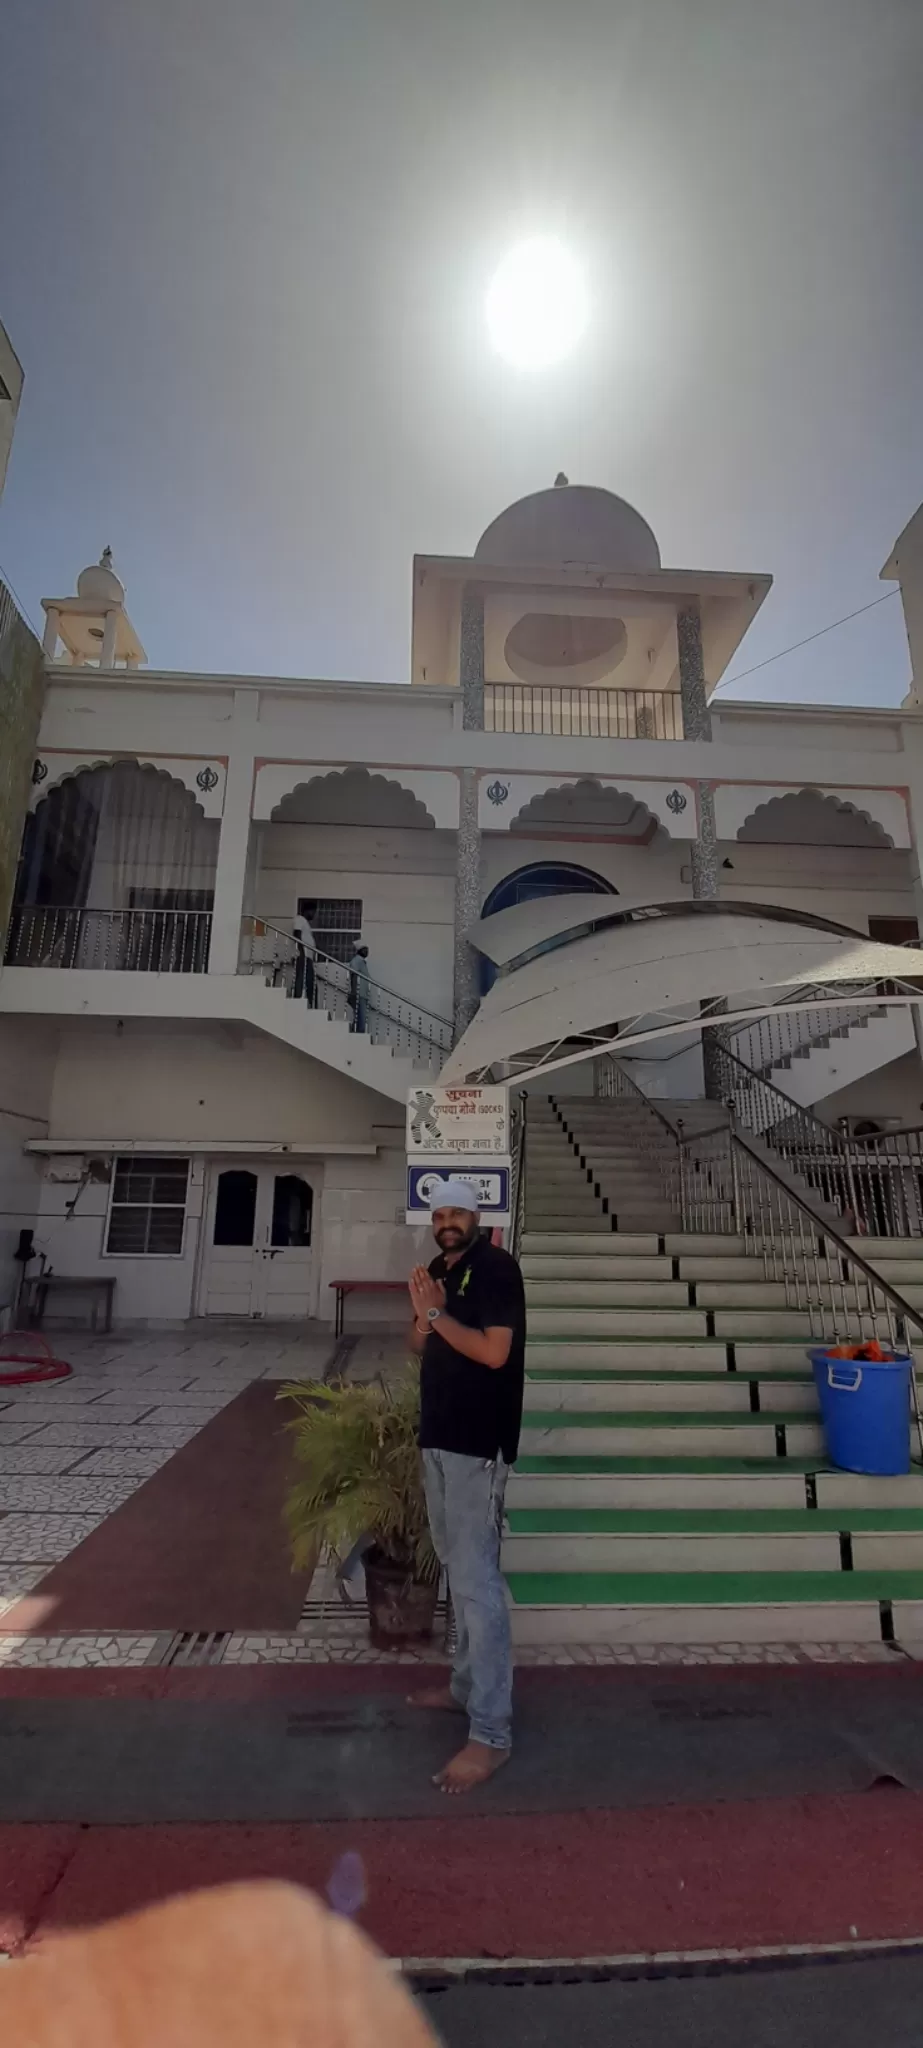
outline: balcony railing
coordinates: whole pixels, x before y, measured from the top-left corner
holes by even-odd
[[[15,967],[177,973],[203,973],[207,970],[212,914],[209,910],[149,909],[99,910],[90,908],[30,906],[16,909],[12,914],[4,964]]]
[[[350,973],[349,966],[318,948],[308,949],[294,935],[277,926],[252,917],[244,920],[239,971],[261,976],[269,986],[284,987],[288,996],[331,1018],[348,1023],[352,1030],[438,1071],[452,1044],[452,1023],[379,983],[372,974],[358,979]]]
[[[484,724],[487,732],[624,739],[674,740],[683,738],[681,703],[678,693],[548,684],[487,683],[484,690]]]

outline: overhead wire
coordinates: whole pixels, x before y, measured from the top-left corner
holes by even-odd
[[[899,595],[899,591],[896,587],[878,598],[806,636],[798,641],[733,676],[722,679],[713,694],[754,674],[793,653]]]

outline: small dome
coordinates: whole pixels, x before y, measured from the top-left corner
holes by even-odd
[[[83,569],[77,579],[77,595],[82,599],[97,603],[102,610],[124,604],[125,594],[124,587],[112,567],[111,549],[106,547],[98,564]]]
[[[661,569],[659,545],[648,523],[625,501],[602,488],[570,484],[561,476],[553,488],[525,497],[502,512],[485,531],[475,548],[475,559],[502,567],[584,564],[637,573]]]

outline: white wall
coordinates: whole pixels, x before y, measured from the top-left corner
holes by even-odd
[[[913,1126],[923,1123],[923,1067],[918,1053],[914,1050],[826,1098],[815,1107],[815,1114],[827,1123],[835,1123],[840,1116],[894,1121]]]
[[[356,898],[362,902],[362,937],[368,945],[371,979],[443,1017],[452,1015],[455,836],[430,830],[321,826],[272,823],[253,828],[260,835],[249,909],[253,914],[288,926],[300,897]]]
[[[907,851],[842,847],[758,845],[738,841],[720,845],[720,859],[730,859],[733,868],[720,870],[720,886],[723,899],[759,901],[817,913],[855,929],[866,930],[869,916],[915,916],[911,855]]]
[[[100,1019],[63,1026],[52,1091],[50,1137],[124,1142],[220,1140],[277,1143],[373,1143],[373,1126],[403,1130],[401,1107],[269,1037],[237,1026],[155,1027],[127,1020],[120,1031],[115,1021]]]
[[[21,1229],[35,1224],[40,1201],[41,1177],[39,1163],[22,1149],[29,1138],[41,1138],[47,1134],[55,1050],[54,1032],[33,1019],[27,1025],[16,1019],[0,1017],[0,1318],[13,1301],[20,1271],[12,1256]]]

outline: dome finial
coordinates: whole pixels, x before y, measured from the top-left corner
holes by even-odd
[[[559,471],[555,478],[554,482],[555,488],[565,487],[569,487],[569,479],[563,471]]]
[[[111,545],[106,544],[103,549],[100,557],[99,566],[109,570],[112,570],[112,552]]]

